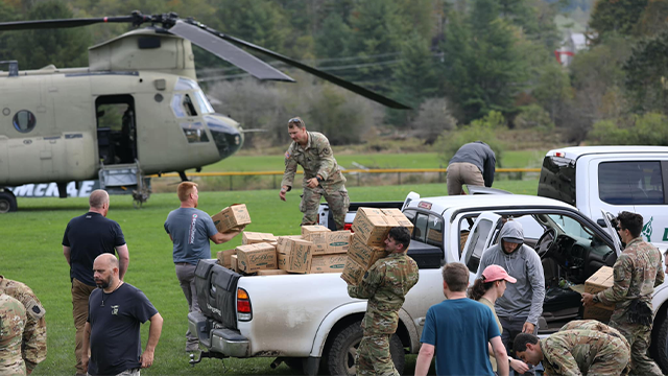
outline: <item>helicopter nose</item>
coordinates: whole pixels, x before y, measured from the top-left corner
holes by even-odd
[[[222,159],[230,156],[240,149],[243,143],[243,136],[239,129],[238,123],[231,119],[222,115],[216,114],[214,115],[206,116],[205,119],[210,130],[217,148]]]

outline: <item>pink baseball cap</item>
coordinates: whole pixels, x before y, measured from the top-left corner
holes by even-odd
[[[508,275],[508,274],[504,268],[498,265],[490,265],[484,269],[482,275],[484,278],[484,282],[492,282],[500,280],[504,280],[510,283],[516,283],[517,281],[516,279]]]

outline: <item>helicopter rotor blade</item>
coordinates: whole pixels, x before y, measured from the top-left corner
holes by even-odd
[[[169,28],[169,32],[190,41],[194,44],[212,53],[222,59],[234,65],[261,80],[271,80],[293,82],[296,81],[272,66],[234,45],[198,27],[178,19],[173,27]]]
[[[305,71],[314,75],[367,98],[391,108],[398,109],[412,109],[410,107],[377,93],[323,71],[287,57],[271,50],[264,48],[242,40],[222,33],[205,25],[189,19],[178,21],[182,24],[187,24],[199,29],[201,29],[221,39],[232,42],[252,50],[272,57],[294,67]]]
[[[132,23],[137,22],[137,17],[133,15],[134,16],[110,17],[97,18],[75,19],[57,19],[47,20],[25,21],[6,22],[0,23],[0,31],[18,30],[37,29],[44,29],[67,28],[78,27],[101,23]]]

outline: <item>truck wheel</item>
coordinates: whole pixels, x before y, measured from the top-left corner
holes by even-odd
[[[356,321],[336,334],[328,351],[324,356],[325,363],[327,372],[331,375],[356,375],[355,362],[355,358],[358,346],[363,336],[363,332],[361,326],[361,321]],[[391,355],[396,368],[400,374],[404,373],[405,357],[403,345],[399,337],[396,334],[391,337],[390,348]]]
[[[17,203],[16,198],[11,191],[0,191],[0,213],[4,213],[13,212],[17,211]]]
[[[650,351],[656,363],[657,363],[664,373],[668,372],[668,317],[666,317],[665,310],[662,310],[664,314],[656,314],[664,317],[656,321],[652,336],[652,341]]]

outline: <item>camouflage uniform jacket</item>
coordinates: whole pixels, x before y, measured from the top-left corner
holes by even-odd
[[[599,300],[605,304],[615,303],[615,309],[610,320],[620,322],[626,321],[626,312],[633,300],[638,299],[646,303],[652,309],[651,297],[654,291],[654,287],[664,282],[664,274],[661,255],[657,248],[638,237],[630,241],[613,266],[614,285],[609,288],[597,294]]]
[[[544,375],[586,375],[594,361],[606,356],[613,357],[621,352],[630,354],[630,346],[624,337],[616,330],[606,325],[601,324],[594,320],[578,321],[566,325],[559,331],[539,341],[544,356],[543,365],[545,369]],[[618,374],[623,370],[610,369],[608,374]],[[615,337],[617,341],[611,339],[610,336]],[[599,328],[598,324],[602,325],[603,329]],[[573,329],[564,329],[568,327]]]
[[[365,274],[361,283],[356,286],[348,286],[348,294],[353,298],[368,299],[367,309],[362,325],[365,333],[384,334],[394,334],[398,325],[398,312],[405,300],[405,296],[412,287],[417,283],[419,278],[418,267],[414,260],[405,253],[393,253],[377,261]]]
[[[26,362],[26,369],[33,370],[37,364],[45,360],[47,353],[47,330],[44,316],[45,311],[39,300],[28,286],[20,282],[6,279],[0,274],[0,293],[4,293],[11,296],[21,302],[25,308],[27,320],[23,334],[23,357]]]
[[[0,376],[19,375],[25,375],[26,371],[21,352],[22,340],[22,335],[26,320],[26,314],[25,309],[19,301],[7,294],[0,293]]]
[[[324,189],[334,191],[345,190],[344,186],[346,179],[341,172],[332,152],[328,139],[323,134],[316,132],[308,132],[308,144],[303,148],[298,142],[292,142],[285,155],[285,171],[281,186],[285,186],[292,187],[294,178],[298,165],[302,166],[304,170],[303,186],[306,186],[306,180],[314,178],[319,174],[323,180],[319,185]]]

